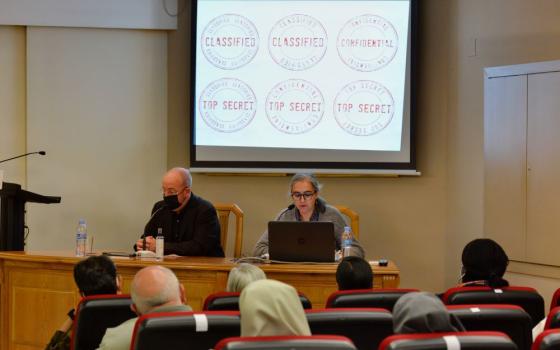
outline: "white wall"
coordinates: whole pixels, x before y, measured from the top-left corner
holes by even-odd
[[[25,31],[24,27],[0,26],[0,159],[6,159],[26,152],[25,105],[25,93],[26,89],[25,74]],[[4,181],[17,183],[25,185],[25,169],[26,159],[23,158],[0,164],[0,170],[4,170]]]
[[[80,218],[86,218],[90,235],[95,237],[95,247],[128,250],[141,232],[152,205],[160,196],[160,178],[166,168],[167,86],[167,41],[165,32],[157,31],[27,27],[27,149],[46,149],[47,158],[29,163],[27,174],[29,189],[37,193],[62,196],[62,203],[50,205],[29,204],[27,219],[30,232],[27,242],[27,250],[73,249],[75,226]]]

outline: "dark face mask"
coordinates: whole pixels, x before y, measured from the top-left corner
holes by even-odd
[[[177,209],[180,205],[180,204],[178,200],[178,195],[176,194],[172,195],[164,196],[163,198],[165,203],[167,207],[171,210]]]

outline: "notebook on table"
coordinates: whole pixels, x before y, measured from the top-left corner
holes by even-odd
[[[335,252],[334,224],[331,222],[309,222],[287,221],[272,221],[268,223],[269,253],[271,260],[287,261],[294,262],[334,262]]]

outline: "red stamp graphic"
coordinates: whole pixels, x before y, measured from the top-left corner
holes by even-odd
[[[398,49],[398,35],[392,24],[387,20],[382,17],[374,15],[364,15],[353,18],[347,22],[339,32],[337,40],[337,47],[340,58],[347,65],[354,70],[366,72],[377,70],[389,64],[394,57]]]
[[[372,81],[367,81],[363,80],[353,82],[345,86],[337,95],[334,102],[333,107],[335,118],[340,127],[347,132],[353,135],[360,136],[367,136],[375,134],[384,129],[391,122],[394,111],[394,100],[389,90],[379,83]]]
[[[257,53],[259,45],[259,38],[257,30],[253,23],[248,19],[242,16],[235,14],[225,14],[215,18],[207,24],[202,33],[200,40],[202,52],[208,60],[215,66],[221,69],[233,70],[243,66],[250,62]]]
[[[268,94],[265,107],[268,119],[275,128],[285,133],[292,134],[299,134],[307,132],[314,128],[321,120],[324,113],[324,99],[319,89],[309,82],[304,80],[296,79],[290,79],[277,84]]]
[[[251,88],[245,83],[237,79],[229,78],[223,78],[210,83],[203,91],[198,101],[200,114],[207,125],[213,129],[220,132],[234,132],[243,129],[251,122],[255,115],[257,107],[257,103],[255,95]]]
[[[298,14],[294,14],[284,17],[275,23],[269,35],[268,46],[271,56],[276,63],[286,69],[297,71],[308,69],[318,63],[323,57],[327,48],[327,34],[322,24],[314,18],[306,15]]]

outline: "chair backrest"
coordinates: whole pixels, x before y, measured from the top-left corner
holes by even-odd
[[[542,297],[534,288],[510,286],[501,288],[481,287],[455,287],[446,291],[443,297],[443,302],[448,305],[469,304],[508,304],[517,305],[523,308],[531,317],[533,327],[541,321],[545,317],[544,310],[544,301]]]
[[[532,346],[532,350],[555,350],[560,349],[560,329],[549,329],[539,334],[535,339]]]
[[[240,335],[240,319],[239,312],[229,311],[209,311],[205,312],[176,312],[147,314],[140,317],[137,321],[134,330],[131,346],[130,350],[167,349],[180,349],[188,347],[191,350],[205,350],[213,348],[218,341],[224,338],[231,337],[235,337]]]
[[[312,334],[333,334],[347,337],[352,340],[357,349],[362,350],[376,349],[382,340],[393,333],[393,319],[391,314],[388,310],[376,308],[338,308],[336,309],[322,309],[306,310],[306,315]]]
[[[240,292],[218,292],[208,295],[204,301],[203,310],[208,311],[216,311],[220,310],[225,311],[239,311],[239,300]],[[302,293],[298,292],[300,300],[304,309],[311,309],[312,307],[311,301]]]
[[[450,313],[458,318],[467,331],[498,331],[507,334],[517,346],[519,350],[530,350],[532,342],[532,325],[530,316],[520,306],[499,304],[500,305],[485,304],[487,305],[453,305],[447,306]]]
[[[324,349],[331,350],[356,350],[356,348],[349,339],[344,337],[331,335],[312,335],[310,336],[274,336],[252,337],[241,337],[227,338],[222,340],[215,346],[215,350],[253,350],[257,349],[292,350],[320,350]]]
[[[420,291],[417,289],[370,289],[356,290],[336,291],[331,294],[327,300],[325,308],[347,308],[358,307],[383,308],[392,311],[394,305],[399,298],[406,293]]]
[[[350,224],[352,231],[353,234],[356,239],[359,239],[359,214],[346,206],[340,205],[335,205],[334,207],[338,209],[343,215],[347,216],[350,221]]]
[[[560,288],[556,290],[553,295],[552,298],[550,306],[550,310],[554,309],[555,307],[560,306]]]
[[[71,345],[71,349],[88,350],[97,349],[104,335],[107,328],[115,327],[127,320],[137,316],[130,308],[132,302],[129,295],[93,295],[82,298],[78,306],[73,327]]]
[[[560,328],[560,307],[556,307],[551,310],[547,316],[547,317],[544,328],[545,330],[549,329],[553,329]]]
[[[380,350],[442,350],[452,349],[471,350],[512,350],[517,349],[516,345],[510,340],[508,336],[500,332],[480,332],[460,332],[438,333],[429,333],[409,334],[393,335],[386,338],[378,348]]]
[[[214,206],[217,212],[219,220],[220,226],[220,239],[224,252],[226,251],[228,240],[227,242],[228,235],[229,217],[232,212],[235,216],[235,221],[236,227],[235,232],[234,257],[241,257],[243,234],[243,226],[244,214],[238,205],[231,203],[214,203]]]

